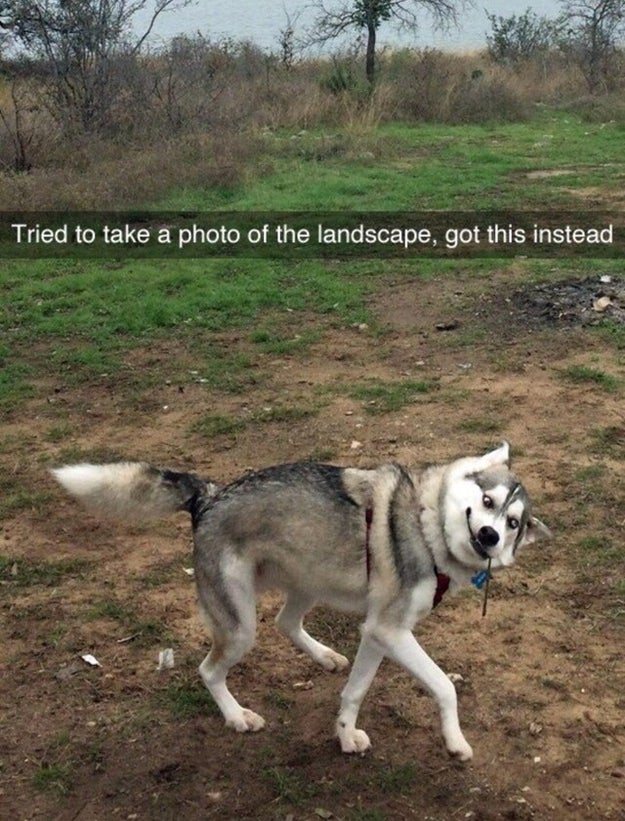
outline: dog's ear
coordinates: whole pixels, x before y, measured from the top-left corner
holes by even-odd
[[[525,545],[541,541],[549,540],[553,538],[553,534],[549,528],[540,520],[533,515],[528,522],[527,529],[524,540]]]
[[[481,457],[481,461],[484,469],[500,465],[505,465],[510,468],[510,446],[507,441],[503,441],[499,447],[493,450],[488,452]]]

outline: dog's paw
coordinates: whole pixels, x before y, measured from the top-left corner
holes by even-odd
[[[251,732],[256,732],[262,729],[265,725],[265,720],[259,715],[248,709],[242,709],[240,714],[226,721],[226,726],[231,728],[240,733]]]
[[[371,745],[369,737],[364,731],[354,728],[349,729],[340,726],[340,723],[337,727],[337,733],[341,747],[342,752],[348,754],[363,754]]]
[[[346,657],[327,647],[319,657],[318,661],[323,668],[331,672],[341,671],[349,667],[350,663]]]
[[[473,757],[473,751],[471,747],[465,739],[462,739],[462,741],[458,740],[454,745],[446,747],[448,754],[454,759],[461,762],[469,762]]]

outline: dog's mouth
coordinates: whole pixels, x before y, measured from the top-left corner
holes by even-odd
[[[477,533],[474,533],[471,524],[471,507],[467,507],[466,512],[466,519],[470,540],[470,544],[475,551],[482,559],[486,560],[492,557],[491,549],[495,547],[499,541],[499,535],[494,528],[487,526],[481,527]]]

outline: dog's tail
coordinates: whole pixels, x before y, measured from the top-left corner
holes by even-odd
[[[173,512],[185,510],[192,514],[199,500],[209,498],[218,492],[219,484],[203,480],[193,474],[176,472],[155,467],[145,463],[122,462],[102,465],[82,464],[65,466],[51,471],[53,475],[68,492],[82,501],[89,510],[99,515],[140,520],[164,516]]]

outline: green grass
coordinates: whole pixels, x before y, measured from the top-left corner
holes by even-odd
[[[235,394],[243,392],[258,384],[261,380],[258,369],[249,354],[241,352],[231,351],[211,344],[202,354],[202,364],[197,373],[192,374],[198,383],[205,385],[209,388]]]
[[[0,269],[0,334],[10,332],[10,344],[0,347],[0,409],[13,412],[37,393],[36,382],[45,378],[65,387],[88,382],[122,378],[128,391],[135,385],[140,394],[146,387],[146,370],[124,367],[127,352],[173,336],[181,346],[194,350],[198,360],[197,381],[211,388],[239,394],[256,383],[260,377],[248,352],[229,351],[226,346],[213,343],[206,347],[206,336],[236,328],[254,335],[268,314],[292,322],[299,312],[322,314],[341,326],[365,321],[370,317],[363,301],[370,288],[369,278],[350,273],[349,265],[341,268],[316,260],[297,262],[196,260],[73,264],[45,260],[5,263]],[[257,349],[275,353],[295,353],[305,350],[317,337],[311,333],[287,340],[278,329],[272,336],[260,335]],[[157,370],[165,372],[163,379],[170,375],[165,363]],[[147,374],[154,380],[158,376],[153,369]]]
[[[289,264],[264,260],[222,260],[136,261],[123,264],[85,263],[68,270],[67,264],[52,261],[12,262],[4,266],[0,278],[0,297],[7,306],[0,318],[0,329],[11,327],[19,329],[11,335],[13,340],[33,343],[40,339],[55,338],[63,344],[54,355],[61,369],[64,365],[87,365],[92,369],[110,365],[108,357],[128,347],[128,341],[146,339],[175,328],[217,331],[254,324],[262,312],[272,309],[292,312],[310,310],[320,313],[334,313],[345,321],[360,318],[364,283],[354,280],[344,271],[339,275],[332,265],[314,260]],[[3,358],[8,361],[15,352],[7,348]],[[72,348],[70,343],[82,343]]]
[[[241,430],[245,427],[245,421],[231,416],[227,416],[223,414],[210,413],[203,416],[192,425],[191,431],[197,433],[206,438],[211,438],[222,435],[227,435],[235,433]]]
[[[318,413],[319,408],[315,406],[279,405],[265,407],[243,418],[213,413],[206,414],[192,424],[191,431],[209,439],[223,435],[231,435],[253,425],[277,422],[292,422],[305,419]]]
[[[264,697],[266,702],[272,706],[280,710],[288,710],[292,708],[294,703],[293,699],[279,691],[269,691]]]
[[[63,422],[51,427],[46,433],[44,438],[47,442],[54,443],[59,443],[71,437],[73,430],[71,426],[65,422]]]
[[[583,365],[572,365],[560,371],[561,378],[574,384],[588,384],[596,386],[607,392],[615,392],[621,387],[621,380],[614,376],[595,368]]]
[[[258,353],[300,356],[319,338],[317,331],[292,332],[298,313],[327,317],[339,326],[372,321],[366,299],[379,276],[388,272],[415,280],[462,269],[487,274],[497,263],[484,261],[415,260],[293,260],[205,259],[110,261],[35,260],[3,262],[0,273],[0,332],[8,339],[0,347],[0,409],[14,410],[45,389],[37,386],[42,378],[68,386],[123,377],[125,387],[140,397],[145,388],[145,371],[126,366],[127,352],[169,338],[198,352],[198,380],[211,389],[241,394],[258,380],[255,360],[248,352],[230,351],[227,344],[205,348],[206,336],[236,328]],[[522,205],[579,207],[579,198],[566,193],[570,177],[527,178],[528,170],[556,168],[574,171],[575,185],[614,185],[623,168],[621,131],[614,125],[590,124],[573,115],[543,110],[531,122],[457,126],[388,124],[356,134],[347,129],[314,129],[293,143],[290,132],[267,138],[265,147],[273,172],[250,179],[246,186],[227,192],[218,189],[178,190],[154,206],[159,208],[253,211],[323,210],[404,211],[446,209],[513,208]],[[474,344],[476,332],[464,344]]]
[[[66,559],[38,562],[25,558],[0,555],[0,579],[6,586],[2,588],[9,591],[13,585],[18,588],[40,585],[49,587],[58,585],[66,579],[72,577],[79,578],[92,566],[92,562],[82,559]]]
[[[605,476],[606,472],[606,467],[601,464],[592,464],[578,469],[575,474],[575,479],[580,482],[584,483],[595,482]]]
[[[406,380],[395,382],[386,382],[379,380],[368,380],[354,386],[348,390],[348,395],[352,398],[365,403],[365,411],[371,414],[379,414],[397,411],[412,403],[420,396],[427,395],[438,389],[438,381],[431,379],[425,380]]]
[[[317,330],[309,330],[305,331],[301,334],[297,334],[290,336],[286,336],[269,329],[259,328],[253,332],[250,336],[251,341],[264,353],[278,355],[286,355],[301,352],[320,340],[322,334]]]
[[[73,783],[73,775],[71,765],[47,764],[37,769],[33,776],[33,786],[40,791],[50,791],[55,792],[61,795],[66,795],[71,791]]]
[[[11,517],[22,511],[26,511],[41,512],[49,501],[52,495],[46,491],[37,491],[7,480],[0,480],[0,521]]]
[[[164,623],[154,619],[141,619],[132,607],[115,599],[107,598],[96,602],[89,607],[85,615],[86,621],[92,621],[100,619],[107,619],[119,623],[117,631],[122,632],[132,643],[133,647],[145,648],[152,647],[158,643],[170,645],[175,644],[175,638]]]
[[[103,618],[121,621],[127,621],[131,616],[129,609],[117,601],[112,599],[104,599],[93,604],[89,609],[85,617],[89,621]]]
[[[579,547],[584,553],[592,555],[598,559],[603,558],[607,560],[621,553],[620,549],[613,546],[610,541],[605,538],[598,536],[585,536],[579,542]]]
[[[464,419],[459,423],[458,428],[463,431],[468,433],[483,434],[490,434],[499,432],[502,428],[502,424],[501,420],[491,417],[486,416],[484,417],[473,417]]]
[[[159,697],[161,702],[176,719],[188,719],[200,715],[222,715],[207,689],[203,687],[200,681],[196,679],[193,683],[183,680],[178,680],[171,683],[163,690]]]
[[[380,792],[390,794],[402,793],[410,788],[413,784],[415,780],[417,772],[416,767],[413,763],[408,763],[381,769],[374,775],[374,782],[376,787]]]
[[[290,767],[281,767],[277,766],[266,769],[263,774],[266,781],[270,786],[275,795],[276,800],[283,801],[294,806],[300,806],[320,791],[319,787],[306,778],[305,774]]]
[[[323,129],[313,130],[294,147],[289,134],[282,140],[271,137],[265,147],[271,158],[274,172],[229,195],[225,201],[222,192],[186,189],[173,192],[158,205],[164,208],[222,209],[252,211],[360,209],[364,211],[492,208],[494,199],[503,208],[568,204],[579,208],[579,199],[564,189],[599,184],[620,189],[623,174],[622,133],[618,125],[589,124],[576,115],[546,110],[528,121],[520,123],[451,126],[421,123],[418,128],[400,123],[385,124],[360,137],[359,152],[351,150],[349,135],[332,137],[332,150],[318,150],[331,139]],[[566,177],[527,177],[527,171],[552,168],[571,171]],[[375,160],[358,158],[373,149]]]

